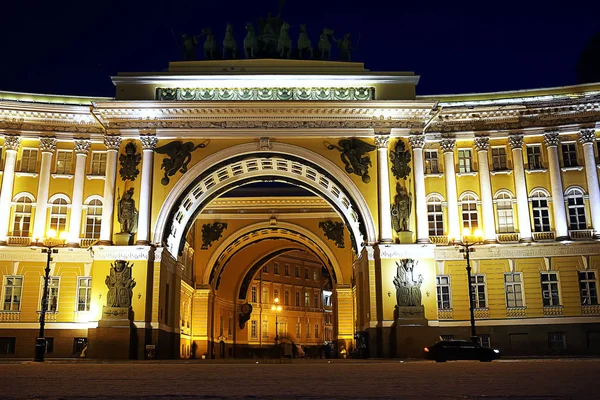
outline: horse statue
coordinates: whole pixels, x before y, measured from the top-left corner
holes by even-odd
[[[277,44],[276,50],[280,57],[281,58],[290,58],[291,56],[292,45],[292,41],[289,35],[289,31],[290,25],[286,22],[284,22],[281,28]]]
[[[204,48],[204,59],[208,60],[212,60],[216,59],[217,53],[217,44],[213,33],[211,28],[204,28],[201,33],[199,37],[206,36],[203,48]]]
[[[223,59],[226,59],[226,55],[229,53],[231,54],[231,58],[234,59],[236,58],[237,48],[237,43],[233,35],[233,25],[228,22],[226,29],[225,37],[223,41]]]
[[[308,54],[310,59],[314,58],[313,57],[313,49],[311,41],[308,36],[306,29],[306,25],[301,23],[300,27],[300,31],[297,44],[298,56],[300,59],[304,59],[306,57],[305,52],[309,53]]]
[[[323,61],[324,59],[331,60],[331,42],[329,41],[329,37],[334,35],[334,31],[327,28],[324,28],[321,34],[319,39],[318,48],[320,52],[320,57]]]
[[[245,29],[247,32],[246,36],[244,39],[243,45],[245,54],[245,58],[254,58],[257,56],[258,46],[258,42],[254,28],[253,24],[249,22],[245,25]]]

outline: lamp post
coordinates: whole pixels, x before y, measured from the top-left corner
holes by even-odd
[[[276,298],[274,299],[274,303],[271,308],[273,312],[274,311],[275,311],[276,319],[276,327],[275,344],[278,345],[279,338],[278,331],[278,314],[282,309],[282,308],[279,304],[279,300],[280,299]]]
[[[47,253],[47,258],[44,277],[44,284],[41,303],[41,309],[39,323],[40,324],[38,337],[36,338],[34,358],[34,362],[41,362],[45,361],[45,356],[47,344],[45,337],[45,318],[48,308],[48,289],[50,269],[50,264],[52,260],[52,254],[58,253],[57,247],[64,247],[68,232],[62,232],[59,239],[56,238],[57,235],[55,230],[48,230],[46,238],[42,239],[42,242],[36,238],[34,244],[37,247],[42,247],[42,253]]]
[[[466,260],[466,267],[468,283],[469,304],[470,314],[471,338],[472,342],[477,343],[478,339],[476,332],[474,313],[474,308],[473,289],[471,281],[470,253],[476,250],[472,247],[483,242],[483,233],[481,229],[476,229],[474,233],[468,228],[464,228],[462,232],[462,241],[457,241],[453,238],[449,240],[449,244],[459,247],[461,247],[460,252],[463,253]]]

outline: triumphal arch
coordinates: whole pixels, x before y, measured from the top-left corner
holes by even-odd
[[[598,85],[501,93],[448,96],[416,96],[419,77],[409,72],[371,72],[362,63],[287,59],[175,61],[162,73],[122,73],[113,77],[116,98],[93,98],[7,93],[0,93],[0,129],[3,135],[0,205],[0,269],[3,305],[0,311],[2,354],[31,358],[43,315],[48,355],[105,358],[186,358],[259,357],[271,355],[349,357],[420,356],[423,348],[442,337],[475,337],[508,353],[595,352],[599,347],[598,266],[600,262],[600,192],[598,188],[596,129],[600,116]],[[468,274],[461,249],[473,242]],[[57,249],[50,261],[40,250],[49,243]],[[55,232],[65,232],[61,239],[48,239]]]

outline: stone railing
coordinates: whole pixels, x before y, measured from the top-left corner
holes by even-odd
[[[582,305],[581,307],[583,316],[584,315],[600,315],[600,305]]]
[[[45,321],[46,323],[55,322],[57,321],[57,312],[47,311],[45,314]],[[41,318],[41,311],[37,311],[38,317],[38,321],[40,316]]]
[[[546,232],[533,232],[533,239],[536,241],[550,241],[555,240],[555,232],[553,231],[550,231]]]
[[[16,322],[20,321],[20,311],[0,311],[0,322]]]
[[[563,316],[563,306],[561,305],[558,305],[554,306],[544,306],[543,308],[543,312],[544,316]]]
[[[569,237],[573,240],[589,240],[593,238],[593,233],[594,231],[590,229],[585,229],[587,230],[570,230],[569,233]]]
[[[83,248],[87,248],[92,246],[100,239],[93,239],[85,238],[81,238],[80,241],[80,247]]]
[[[520,233],[498,233],[497,236],[497,241],[501,243],[512,243],[519,242],[520,240]]]
[[[7,242],[9,245],[24,246],[28,246],[32,243],[30,242],[32,241],[30,237],[10,236],[9,235]]]
[[[431,243],[438,245],[448,245],[448,236],[429,236]]]
[[[438,320],[449,320],[453,319],[453,310],[451,309],[438,309]]]
[[[506,312],[506,317],[509,318],[526,318],[526,307],[507,307]]]
[[[485,319],[489,318],[489,309],[487,308],[476,308],[472,311],[474,311],[474,317],[477,319]]]

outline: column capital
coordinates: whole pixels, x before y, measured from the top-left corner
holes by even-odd
[[[74,149],[77,155],[78,154],[82,154],[87,156],[91,145],[91,141],[87,139],[76,139],[74,142]]]
[[[547,147],[557,147],[560,141],[558,132],[549,132],[544,134],[544,143],[545,143]]]
[[[20,136],[12,135],[5,135],[4,137],[5,141],[3,146],[8,150],[18,151],[18,150],[20,146],[20,140],[21,140]]]
[[[50,137],[44,137],[40,138],[40,140],[39,147],[41,151],[41,152],[45,152],[54,153],[56,150],[56,145],[57,141],[56,138]]]
[[[523,135],[519,134],[510,134],[508,138],[511,149],[522,149],[523,145]]]
[[[595,129],[591,128],[592,129],[582,129],[578,132],[579,138],[579,142],[583,144],[588,143],[593,143],[596,138]]]
[[[386,150],[389,142],[389,135],[375,135],[375,145],[376,145],[378,149],[385,148]]]
[[[481,136],[483,137],[476,137],[474,140],[474,145],[476,149],[477,152],[484,151],[488,151],[489,147],[489,137]]]
[[[456,141],[455,139],[444,139],[440,141],[440,146],[444,153],[449,152],[453,152],[454,150],[455,145]]]
[[[417,148],[422,149],[425,143],[425,137],[422,135],[411,135],[409,138],[409,142],[412,148],[415,149]]]
[[[116,135],[106,135],[104,139],[105,146],[110,150],[116,150],[118,151],[122,140],[120,136]]]
[[[140,135],[140,140],[142,144],[142,149],[145,150],[154,150],[158,142],[157,136],[153,135]]]

